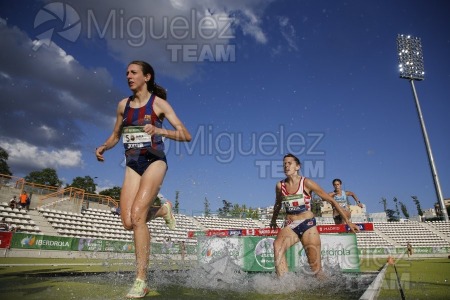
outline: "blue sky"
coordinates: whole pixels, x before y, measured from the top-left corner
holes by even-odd
[[[437,199],[416,108],[409,81],[399,78],[396,45],[397,34],[409,34],[422,38],[426,78],[416,85],[436,164],[444,197],[450,198],[450,165],[448,157],[450,125],[447,118],[450,110],[450,36],[447,1],[193,1],[64,1],[49,5],[47,1],[12,1],[0,0],[0,32],[3,48],[0,54],[0,77],[1,97],[0,144],[10,155],[8,162],[15,176],[24,176],[31,171],[52,167],[67,184],[76,176],[94,176],[100,190],[121,185],[123,178],[123,147],[119,144],[106,154],[106,162],[96,162],[93,150],[111,134],[118,100],[131,95],[126,83],[125,70],[129,61],[137,59],[150,62],[156,69],[156,81],[168,90],[168,100],[194,137],[190,145],[167,141],[169,168],[161,193],[171,200],[179,190],[181,211],[187,214],[202,212],[206,196],[213,211],[221,207],[223,199],[249,207],[273,206],[275,183],[283,177],[281,166],[282,156],[289,151],[298,155],[303,163],[303,174],[315,180],[327,191],[332,191],[332,178],[342,178],[344,189],[353,191],[367,207],[368,212],[382,212],[381,197],[387,198],[389,207],[394,209],[393,196],[406,204],[411,215],[418,214],[410,196],[417,195],[424,209],[432,207]]]

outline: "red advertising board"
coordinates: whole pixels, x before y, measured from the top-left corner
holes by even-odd
[[[319,233],[338,233],[349,232],[350,230],[347,224],[339,224],[337,225],[319,225],[317,226]],[[373,231],[373,223],[355,223],[359,228],[360,231]]]
[[[0,248],[9,248],[10,246],[13,233],[11,232],[0,232]]]
[[[277,235],[280,230],[279,228],[275,229],[267,228],[256,228],[254,229],[241,229],[219,230],[193,231],[188,231],[188,238],[193,238],[199,236],[214,236],[218,237],[235,236],[273,236]],[[345,224],[339,224],[337,225],[317,225],[319,233],[345,233],[350,231],[349,227]],[[360,231],[373,231],[373,223],[354,223],[359,227]]]

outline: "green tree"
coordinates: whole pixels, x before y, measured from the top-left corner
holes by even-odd
[[[255,219],[259,219],[259,216],[258,209],[248,208],[247,213],[247,217],[250,218]]]
[[[311,202],[311,210],[315,216],[321,217],[322,215],[321,209],[322,205],[322,201],[323,201],[317,194],[313,194],[313,196]]]
[[[115,186],[112,188],[106,189],[98,193],[101,195],[108,196],[116,200],[120,200],[121,187],[117,186]]]
[[[223,206],[223,207],[218,209],[219,213],[218,214],[219,216],[224,217],[230,216],[231,206],[232,208],[232,203],[226,200],[222,200]]]
[[[242,216],[244,212],[244,210],[238,205],[240,204],[234,204],[230,212],[231,216],[234,218],[242,218]]]
[[[70,185],[68,185],[68,187],[72,187],[79,188],[84,190],[88,193],[95,193],[96,191],[96,185],[93,178],[89,176],[84,176],[86,177],[75,177]]]
[[[174,213],[179,214],[179,193],[181,192],[177,191],[175,193],[175,200],[174,209]]]
[[[248,217],[249,212],[250,208],[247,208],[247,207],[244,203],[241,207],[241,218],[244,217]]]
[[[423,212],[421,208],[420,202],[417,196],[411,196],[417,208],[418,214],[418,215],[423,216]]]
[[[60,180],[59,179],[55,169],[50,168],[46,168],[40,171],[33,171],[31,172],[26,176],[24,178],[25,181],[37,184],[59,187],[62,185],[62,181]]]
[[[380,203],[384,204],[383,205],[383,211],[385,211],[386,213],[387,207],[387,199],[383,197],[382,196]]]
[[[7,175],[11,176],[12,174],[12,172],[11,172],[8,164],[7,163],[8,157],[9,159],[9,155],[1,146],[0,149],[0,174]]]
[[[409,213],[408,213],[406,205],[400,201],[399,204],[400,204],[400,208],[402,212],[406,219],[409,219]]]
[[[210,216],[211,213],[210,206],[208,199],[205,196],[204,203],[204,216]]]
[[[393,201],[395,205],[395,211],[398,219],[400,216],[400,214],[398,206],[398,200],[395,196],[393,199]]]
[[[154,201],[152,206],[160,206],[162,205],[161,200],[157,195]]]
[[[391,209],[386,209],[386,212],[385,210],[388,220],[388,222],[392,222],[399,221],[398,217],[396,215],[396,211]]]

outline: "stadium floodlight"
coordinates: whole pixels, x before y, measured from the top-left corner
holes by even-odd
[[[402,35],[398,35],[397,40],[397,48],[398,52],[399,64],[400,77],[403,78],[417,80],[423,80],[425,72],[424,73],[423,54],[422,49],[421,42],[420,38],[410,36]]]
[[[423,54],[422,50],[421,39],[419,38],[408,35],[399,34],[397,37],[397,47],[399,58],[399,65],[400,77],[410,81],[420,122],[431,169],[434,183],[438,200],[441,207],[441,212],[445,221],[449,221],[449,219],[445,205],[443,196],[431,148],[421,109],[416,90],[414,84],[414,80],[424,80],[424,73]]]

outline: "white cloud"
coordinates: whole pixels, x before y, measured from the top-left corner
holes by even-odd
[[[58,47],[56,47],[56,51],[58,52],[59,56],[60,57],[62,62],[67,64],[68,65],[72,62],[74,62],[74,60],[73,56],[69,55],[62,49]]]
[[[124,95],[114,86],[112,75],[103,67],[86,68],[72,55],[58,45],[56,39],[47,45],[43,44],[36,51],[34,37],[17,27],[0,21],[0,36],[3,43],[9,46],[3,48],[0,57],[0,88],[2,92],[2,99],[0,103],[0,144],[10,154],[8,163],[15,172],[28,172],[32,170],[49,167],[58,168],[77,168],[84,167],[80,149],[93,147],[97,142],[91,131],[111,130],[115,120],[113,110],[116,104]],[[104,109],[111,106],[112,110]]]
[[[285,17],[279,17],[279,21],[280,29],[282,35],[287,42],[288,43],[289,49],[293,50],[298,51],[298,48],[296,40],[297,38],[296,31],[294,27],[290,22],[289,18]]]
[[[6,79],[10,79],[10,76],[9,75],[5,73],[0,71],[0,76]]]
[[[45,125],[41,125],[39,129],[42,133],[42,136],[47,139],[52,139],[56,135],[57,131],[52,128],[49,127]]]
[[[3,43],[9,46],[2,49],[2,54],[0,58],[0,87],[2,91],[2,100],[0,104],[0,138],[5,139],[19,137],[24,140],[39,147],[45,146],[61,148],[69,144],[76,145],[83,134],[78,123],[93,125],[102,128],[111,128],[111,115],[103,109],[105,105],[114,105],[121,97],[120,92],[114,87],[112,77],[106,69],[102,68],[89,69],[83,66],[71,55],[54,43],[47,46],[43,45],[37,51],[33,51],[33,41],[26,33],[18,28],[0,24],[0,34]],[[11,124],[20,124],[20,126],[11,126]]]
[[[262,16],[265,8],[271,1],[258,0],[246,1],[233,0],[224,2],[219,0],[202,1],[198,0],[173,0],[169,1],[163,0],[155,1],[137,0],[131,5],[120,0],[114,0],[108,1],[108,6],[101,2],[94,2],[86,0],[76,1],[68,1],[78,13],[84,25],[84,37],[94,41],[104,40],[109,50],[108,54],[125,64],[138,58],[150,62],[156,70],[157,74],[164,74],[173,78],[184,79],[192,75],[196,70],[197,62],[201,62],[201,51],[206,47],[216,50],[224,45],[234,44],[235,33],[240,30],[245,35],[253,38],[255,42],[263,44],[267,43],[267,37],[262,28]],[[193,61],[183,58],[194,47],[197,55]],[[88,30],[92,36],[87,36]]]
[[[298,37],[295,28],[291,23],[290,18],[283,16],[279,16],[275,18],[278,24],[277,32],[281,34],[282,39],[272,46],[271,53],[274,56],[280,55],[287,51],[299,51],[298,41]]]
[[[51,150],[44,148],[38,147],[24,141],[18,140],[11,140],[7,142],[0,140],[0,146],[9,154],[8,163],[11,166],[15,166],[19,168],[26,166],[27,169],[33,168],[40,169],[49,167],[54,168],[67,167],[65,168],[75,167],[79,167],[83,165],[83,162],[81,158],[81,152],[77,150],[64,149],[56,150]]]
[[[249,9],[246,9],[243,11],[244,15],[249,19],[242,22],[241,23],[242,29],[244,33],[244,34],[249,35],[255,38],[256,41],[263,44],[267,43],[267,38],[262,29],[260,25],[261,25],[261,20],[257,17],[253,11]]]
[[[173,8],[177,9],[184,10],[188,7],[188,1],[178,0],[170,0],[170,2]]]

